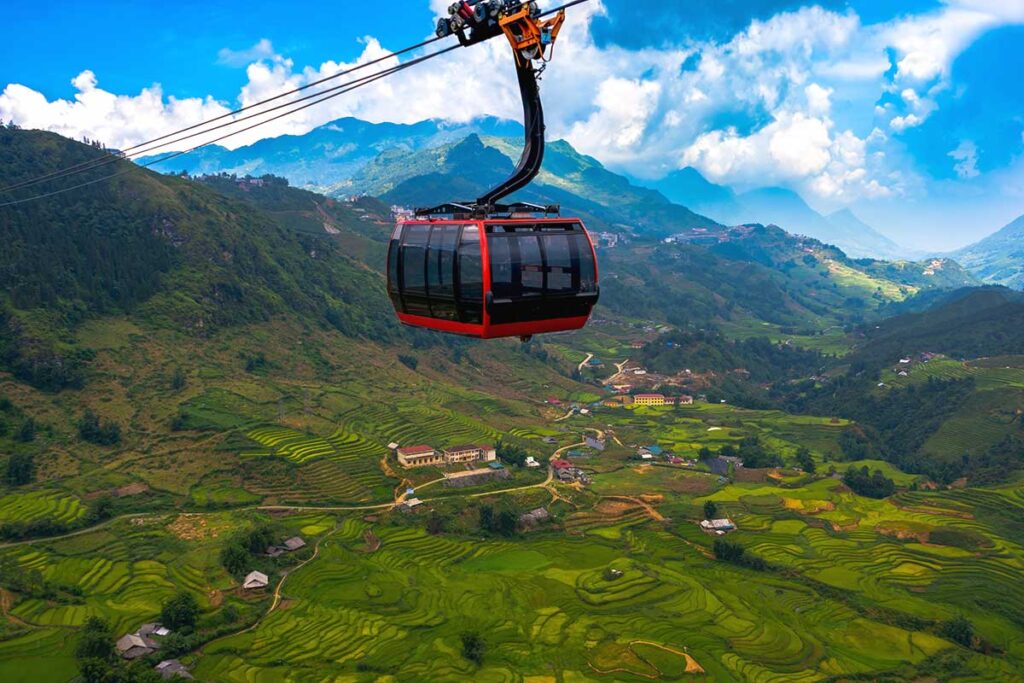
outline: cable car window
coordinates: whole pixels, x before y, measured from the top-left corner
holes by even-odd
[[[550,295],[558,295],[571,294],[575,292],[573,280],[573,259],[570,236],[564,235],[547,235],[543,237],[547,267],[547,279],[546,292]]]
[[[521,296],[538,296],[544,293],[545,269],[539,239],[536,235],[519,235],[514,238],[519,248],[520,289]]]
[[[426,249],[430,233],[430,225],[410,225],[406,227],[401,253],[402,277],[402,292],[407,313],[418,315],[430,315],[429,306],[427,300],[426,277]]]
[[[455,253],[459,237],[459,225],[435,225],[431,233],[427,259],[427,283],[432,317],[449,320],[457,319],[455,300],[454,273]]]
[[[578,254],[580,266],[580,283],[578,289],[579,293],[591,294],[597,292],[597,273],[595,260],[593,251],[587,237],[582,233],[578,233],[571,237],[575,243]]]
[[[473,324],[483,324],[483,264],[482,260],[479,230],[476,226],[467,226],[463,231],[462,238],[458,251],[458,295],[462,322]]]
[[[400,243],[402,226],[400,224],[396,229],[390,241],[388,253],[387,276],[388,292],[396,308],[401,308],[401,304],[399,294],[399,263]]]
[[[506,299],[515,297],[518,287],[514,284],[513,273],[513,261],[512,252],[513,240],[505,237],[497,237],[488,241],[490,260],[491,291],[496,299]]]

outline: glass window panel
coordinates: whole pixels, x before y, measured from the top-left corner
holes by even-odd
[[[477,226],[469,226],[464,229],[461,244],[458,251],[459,275],[459,296],[461,307],[461,322],[477,324],[483,324],[483,268],[479,232]]]
[[[406,230],[401,254],[403,278],[403,293],[405,300],[407,312],[418,315],[429,315],[429,308],[426,301],[426,249],[430,232],[430,225],[412,225]]]
[[[460,225],[442,225],[434,227],[431,233],[427,262],[427,281],[432,312],[433,317],[445,319],[456,319],[454,276],[455,252],[458,240]]]
[[[593,293],[597,291],[597,278],[596,265],[593,252],[590,243],[585,234],[579,233],[572,236],[577,249],[580,266],[580,276],[579,293]]]
[[[548,235],[543,238],[545,247],[548,272],[547,293],[556,295],[574,293],[573,262],[570,235]]]
[[[538,236],[520,234],[514,238],[518,244],[519,250],[520,292],[521,296],[534,296],[543,294],[544,286],[544,265]]]
[[[490,262],[491,289],[496,299],[513,298],[517,295],[518,287],[513,278],[512,238],[501,236],[493,236],[488,242]]]

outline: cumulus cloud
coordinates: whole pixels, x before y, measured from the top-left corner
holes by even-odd
[[[1024,19],[1024,0],[947,0],[938,10],[865,26],[854,11],[832,12],[815,5],[754,22],[734,36],[638,50],[594,44],[590,22],[606,10],[600,2],[577,6],[562,32],[554,63],[543,76],[550,136],[564,137],[583,152],[642,177],[656,177],[690,164],[717,180],[742,187],[780,182],[822,197],[843,200],[903,193],[908,175],[895,166],[895,139],[909,128],[923,124],[936,108],[935,95],[947,85],[952,62],[977,36],[995,26]],[[74,78],[74,98],[51,100],[25,85],[9,84],[0,95],[0,119],[11,119],[26,127],[50,129],[75,138],[86,136],[120,148],[212,118],[387,55],[394,47],[365,36],[361,53],[353,62],[329,61],[314,66],[297,66],[265,39],[244,50],[222,49],[217,62],[246,69],[236,102],[173,98],[155,84],[131,96],[104,91],[96,74],[86,70]],[[507,44],[497,39],[468,50],[461,50],[222,143],[233,148],[266,137],[301,133],[347,115],[377,122],[411,123],[431,118],[465,122],[485,114],[518,120],[522,111]],[[978,172],[967,157],[952,157],[965,172]],[[437,14],[445,13],[450,0],[430,0]],[[393,58],[358,75],[400,63]]]
[[[236,51],[226,47],[221,49],[218,54],[218,64],[239,68],[244,67],[254,62],[265,59],[274,57],[276,53],[270,40],[263,38],[251,47],[243,50]]]
[[[976,145],[973,141],[967,140],[963,140],[957,148],[949,152],[948,156],[957,162],[954,166],[954,170],[958,177],[962,179],[972,179],[977,177],[981,174],[978,169],[978,150]]]

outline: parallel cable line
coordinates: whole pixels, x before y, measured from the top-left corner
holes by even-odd
[[[54,196],[89,186],[134,172],[138,167],[147,168],[193,152],[197,150],[286,117],[374,82],[428,60],[459,49],[460,45],[455,45],[410,62],[390,68],[363,79],[359,83],[302,105],[236,131],[231,132],[188,149],[172,153],[166,156],[140,164],[134,164],[128,169],[80,184],[27,198],[0,203],[0,209]],[[114,157],[113,161],[123,161],[118,157]]]
[[[165,157],[136,165],[145,168],[188,154],[210,145],[267,124],[357,89],[410,67],[458,49],[462,46],[455,45],[368,76],[323,90],[304,97],[209,128],[209,125],[293,95],[357,71],[403,55],[442,40],[448,36],[433,38],[291,90],[202,122],[130,147],[117,154],[110,154],[83,162],[2,188],[0,194],[42,183],[73,176],[124,160],[150,153],[160,148],[214,132],[313,99],[309,103],[255,124],[230,133],[183,151],[175,152]],[[27,198],[0,203],[0,209],[54,196],[85,187],[129,173],[130,169],[108,176]],[[590,1],[586,0],[574,0],[559,7],[543,12],[539,16],[544,17]],[[169,140],[185,133],[189,135]]]

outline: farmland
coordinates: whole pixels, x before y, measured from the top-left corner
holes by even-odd
[[[1019,618],[1024,606],[1024,588],[1014,579],[1024,559],[1024,549],[1009,536],[1024,518],[1024,496],[1018,486],[982,492],[906,492],[887,502],[859,498],[828,477],[793,489],[770,484],[733,484],[663,496],[654,506],[669,518],[659,521],[630,504],[612,504],[606,496],[636,493],[629,478],[616,490],[614,473],[599,493],[561,491],[570,504],[556,503],[554,527],[511,539],[475,537],[464,533],[427,534],[418,516],[299,515],[281,518],[288,528],[319,541],[319,555],[283,584],[283,605],[263,617],[254,629],[219,638],[186,658],[200,681],[372,679],[387,674],[403,680],[501,680],[517,675],[584,680],[817,680],[838,674],[889,672],[897,677],[938,666],[954,653],[968,680],[1014,680],[1024,656]],[[214,620],[224,604],[210,595],[234,596],[233,583],[209,553],[250,514],[224,512],[197,516],[191,524],[203,533],[183,535],[173,517],[153,517],[67,540],[2,551],[27,568],[39,568],[50,581],[75,583],[84,594],[78,604],[57,605],[37,600],[20,601],[11,614],[32,628],[0,647],[0,671],[13,669],[12,653],[49,651],[53,662],[26,658],[38,681],[58,680],[74,664],[57,635],[90,615],[103,615],[124,632],[155,616],[162,600],[180,588],[198,596],[207,621]],[[779,569],[760,574],[711,559],[708,539],[694,524],[701,503],[714,500],[741,528],[731,537]],[[969,614],[979,634],[1003,655],[987,655],[958,648],[940,635],[936,625],[963,613]],[[481,635],[488,649],[480,668],[460,657],[460,639],[467,631]],[[256,596],[229,599],[256,615],[268,606]],[[436,503],[441,515],[464,515],[467,503]],[[367,531],[380,541],[374,549],[366,546]]]

